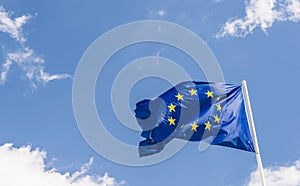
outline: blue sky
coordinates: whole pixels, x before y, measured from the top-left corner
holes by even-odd
[[[300,102],[298,85],[300,70],[299,58],[300,24],[300,0],[277,1],[273,0],[229,1],[224,0],[178,1],[91,1],[87,2],[66,0],[62,1],[16,1],[0,0],[0,7],[0,126],[0,175],[7,173],[5,182],[0,185],[17,185],[13,178],[19,177],[23,170],[28,170],[27,185],[33,185],[34,181],[40,185],[47,185],[42,181],[46,174],[50,174],[48,180],[56,180],[55,176],[47,172],[54,167],[62,185],[128,185],[133,186],[146,185],[257,185],[256,163],[254,154],[222,147],[210,147],[204,152],[198,152],[198,143],[189,143],[178,153],[166,161],[154,165],[142,167],[134,167],[117,164],[104,158],[92,149],[81,134],[74,116],[72,104],[72,84],[76,69],[85,51],[96,39],[113,28],[130,22],[146,20],[159,20],[172,22],[185,27],[195,33],[205,41],[214,54],[222,70],[226,82],[239,84],[243,79],[247,80],[260,148],[268,185],[300,185],[300,142],[298,138],[299,124],[298,113]],[[140,43],[126,48],[115,54],[105,65],[95,87],[97,109],[108,130],[119,139],[129,144],[137,144],[140,139],[139,133],[123,126],[114,115],[110,100],[111,85],[115,77],[122,68],[136,59],[147,56],[157,56],[170,59],[182,67],[196,80],[206,80],[204,75],[187,55],[176,49],[166,45],[155,43]],[[136,101],[157,96],[170,87],[168,82],[156,78],[148,78],[140,82],[133,88],[129,98],[132,109]],[[37,167],[27,164],[16,166],[16,162],[23,162],[22,157],[28,162],[37,162]],[[68,171],[72,175],[68,179],[64,176]],[[48,181],[49,185],[59,185],[54,182]],[[13,147],[7,144],[12,143]]]

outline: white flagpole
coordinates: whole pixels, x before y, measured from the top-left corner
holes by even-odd
[[[266,186],[265,180],[264,176],[262,163],[259,149],[258,142],[255,129],[254,122],[251,109],[250,101],[248,93],[247,85],[245,80],[243,80],[242,83],[242,87],[245,104],[247,118],[250,126],[249,125],[250,129],[251,132],[254,145],[255,152],[256,154],[256,158],[258,166],[258,167],[260,174],[262,186]]]

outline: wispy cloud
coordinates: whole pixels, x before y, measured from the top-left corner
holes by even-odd
[[[5,84],[9,73],[11,69],[15,66],[20,68],[22,73],[21,76],[29,81],[32,88],[36,88],[40,85],[44,85],[50,81],[63,79],[72,77],[67,74],[51,74],[45,71],[44,65],[45,61],[42,57],[38,56],[32,48],[26,46],[25,43],[27,39],[23,33],[23,26],[27,21],[33,17],[30,15],[21,15],[23,16],[13,18],[13,12],[6,11],[0,4],[0,32],[7,34],[15,41],[19,42],[19,47],[13,52],[2,53],[4,54],[5,62],[1,65],[0,70],[0,85]]]
[[[25,39],[22,29],[22,26],[33,16],[29,15],[23,15],[19,17],[13,18],[11,18],[12,12],[9,12],[4,9],[3,6],[0,5],[0,31],[8,34],[14,39],[20,42],[24,42],[26,41],[26,37]]]
[[[43,58],[40,57],[35,54],[34,50],[27,47],[28,48],[22,48],[17,51],[12,53],[8,53],[6,61],[2,66],[0,82],[0,84],[4,84],[6,80],[7,74],[9,71],[12,64],[16,64],[21,70],[23,72],[22,77],[26,78],[30,83],[33,88],[37,88],[38,85],[44,85],[50,81],[54,80],[58,80],[68,78],[72,77],[71,76],[67,74],[55,74],[51,75],[48,73],[44,71],[44,66],[43,66],[45,62]]]
[[[5,80],[6,82],[7,73],[9,72],[11,64],[12,64],[12,61],[10,60],[6,60],[6,62],[2,65],[2,69],[0,75],[0,84],[4,84]]]
[[[88,171],[93,162],[93,158],[86,164],[82,166],[81,170],[76,171],[73,173],[68,172],[64,173],[60,173],[54,168],[47,170],[45,168],[46,152],[38,149],[32,150],[30,146],[26,146],[18,148],[12,146],[12,144],[5,144],[0,147],[0,173],[1,177],[0,181],[0,185],[11,186],[21,185],[32,186],[75,186],[117,186],[126,185],[125,181],[118,182],[115,178],[111,177],[106,173],[102,176],[97,175],[93,176],[88,174]]]
[[[296,22],[300,20],[300,0],[251,0],[246,2],[246,6],[245,10],[246,16],[243,18],[232,18],[226,22],[223,26],[221,30],[216,36],[217,38],[226,36],[243,37],[247,36],[248,34],[252,33],[255,28],[260,27],[263,32],[267,33],[267,29],[272,26],[274,22],[281,21],[292,21]]]
[[[264,171],[266,182],[267,185],[276,186],[299,186],[300,184],[300,160],[297,161],[290,165],[284,166],[278,166],[264,169]],[[251,173],[249,180],[246,184],[248,186],[261,186],[259,171],[255,171]]]
[[[164,10],[160,10],[156,12],[158,13],[157,14],[162,17],[166,15],[166,11]]]
[[[167,11],[163,9],[153,10],[154,9],[149,9],[147,10],[149,19],[154,19],[160,17],[165,17],[167,15]]]

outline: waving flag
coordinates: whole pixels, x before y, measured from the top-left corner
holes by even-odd
[[[135,112],[137,120],[143,131],[141,135],[146,139],[139,143],[139,152],[141,157],[153,154],[160,152],[169,141],[175,138],[191,141],[205,141],[213,145],[225,146],[252,152],[255,151],[249,128],[244,104],[244,100],[241,86],[232,84],[203,82],[187,81],[179,84],[165,92],[158,97],[152,100],[146,99],[136,103],[136,107]]]

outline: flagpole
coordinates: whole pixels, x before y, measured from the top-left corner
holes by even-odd
[[[246,113],[249,124],[250,130],[252,135],[256,157],[257,162],[260,175],[261,179],[262,186],[266,186],[265,180],[264,176],[262,163],[259,149],[258,142],[256,134],[256,130],[255,129],[253,117],[251,109],[250,101],[248,93],[247,85],[245,80],[242,81],[242,86],[243,94],[245,102]]]

